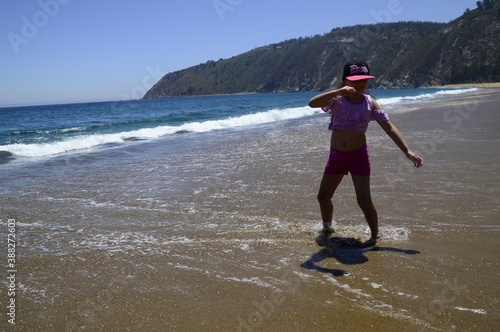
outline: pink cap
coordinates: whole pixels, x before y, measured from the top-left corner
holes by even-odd
[[[368,75],[357,75],[353,76],[349,76],[345,78],[350,81],[355,81],[367,79],[371,79],[376,78],[376,77]]]
[[[362,80],[367,79],[372,79],[376,77],[369,75],[370,74],[368,66],[364,63],[354,63],[352,64],[347,64],[344,68],[344,73],[343,78],[344,76],[347,80],[354,81]]]

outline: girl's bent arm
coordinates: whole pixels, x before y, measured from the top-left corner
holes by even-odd
[[[352,87],[346,86],[342,87],[342,88],[322,93],[310,99],[309,104],[310,107],[313,108],[325,107],[329,105],[329,101],[333,98],[338,96],[351,95],[355,93],[357,91]]]
[[[412,151],[397,128],[393,125],[391,121],[383,121],[378,123],[382,128],[395,143],[405,154],[408,159],[414,163],[415,167],[421,167],[423,164],[423,159],[421,158]]]

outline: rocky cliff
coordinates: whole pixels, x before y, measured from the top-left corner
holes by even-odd
[[[337,86],[340,79],[339,74],[345,61],[355,58],[366,60],[377,78],[371,86],[377,88],[411,88],[452,83],[487,82],[500,81],[500,53],[498,39],[500,28],[500,4],[495,1],[488,6],[469,11],[449,24],[426,22],[406,22],[363,25],[334,29],[329,33],[312,37],[295,39],[259,48],[231,58],[212,61],[182,70],[167,74],[149,90],[143,98],[156,98],[197,95],[313,91],[325,90]]]
[[[379,87],[407,87],[411,88],[423,86],[462,83],[500,82],[500,2],[489,1],[489,7],[482,7],[466,13],[462,16],[444,26],[435,33],[430,35],[401,57],[396,58],[393,66],[389,67],[378,80]]]

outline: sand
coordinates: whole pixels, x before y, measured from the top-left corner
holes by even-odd
[[[350,248],[315,244],[320,217],[315,197],[328,151],[327,117],[312,117],[281,125],[234,133],[211,135],[209,140],[184,141],[174,157],[170,153],[177,145],[157,143],[87,157],[75,156],[43,164],[45,171],[26,177],[42,167],[10,174],[21,194],[15,196],[10,188],[1,197],[6,204],[2,215],[19,220],[19,287],[16,331],[337,331],[495,331],[500,323],[498,250],[500,187],[499,158],[500,89],[481,89],[475,92],[414,105],[412,112],[390,115],[413,149],[425,159],[424,167],[416,170],[374,122],[367,133],[372,159],[372,193],[379,213],[382,239],[374,248]],[[336,236],[363,239],[368,236],[367,226],[356,204],[351,179],[346,176],[334,198]],[[126,205],[118,209],[113,203],[126,198]],[[160,187],[172,178],[177,185]],[[203,159],[203,166],[193,160]]]
[[[500,86],[500,82],[493,82],[489,83],[470,83],[454,84],[450,84],[437,86],[433,86],[430,88],[499,88]]]

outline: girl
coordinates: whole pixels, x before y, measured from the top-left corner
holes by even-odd
[[[371,231],[371,237],[369,241],[374,244],[379,236],[377,212],[372,202],[370,190],[370,163],[365,134],[369,122],[374,119],[417,168],[423,166],[423,159],[411,151],[398,129],[391,123],[387,114],[376,101],[363,92],[367,89],[368,79],[376,78],[370,75],[368,66],[363,62],[351,62],[344,66],[341,88],[323,93],[312,98],[308,105],[314,108],[321,107],[323,111],[331,113],[331,121],[329,127],[332,131],[329,157],[320,186],[317,198],[320,205],[323,224],[322,234],[329,235],[335,231],[331,227],[333,216],[332,196],[345,174],[351,173],[358,203],[363,212]]]

